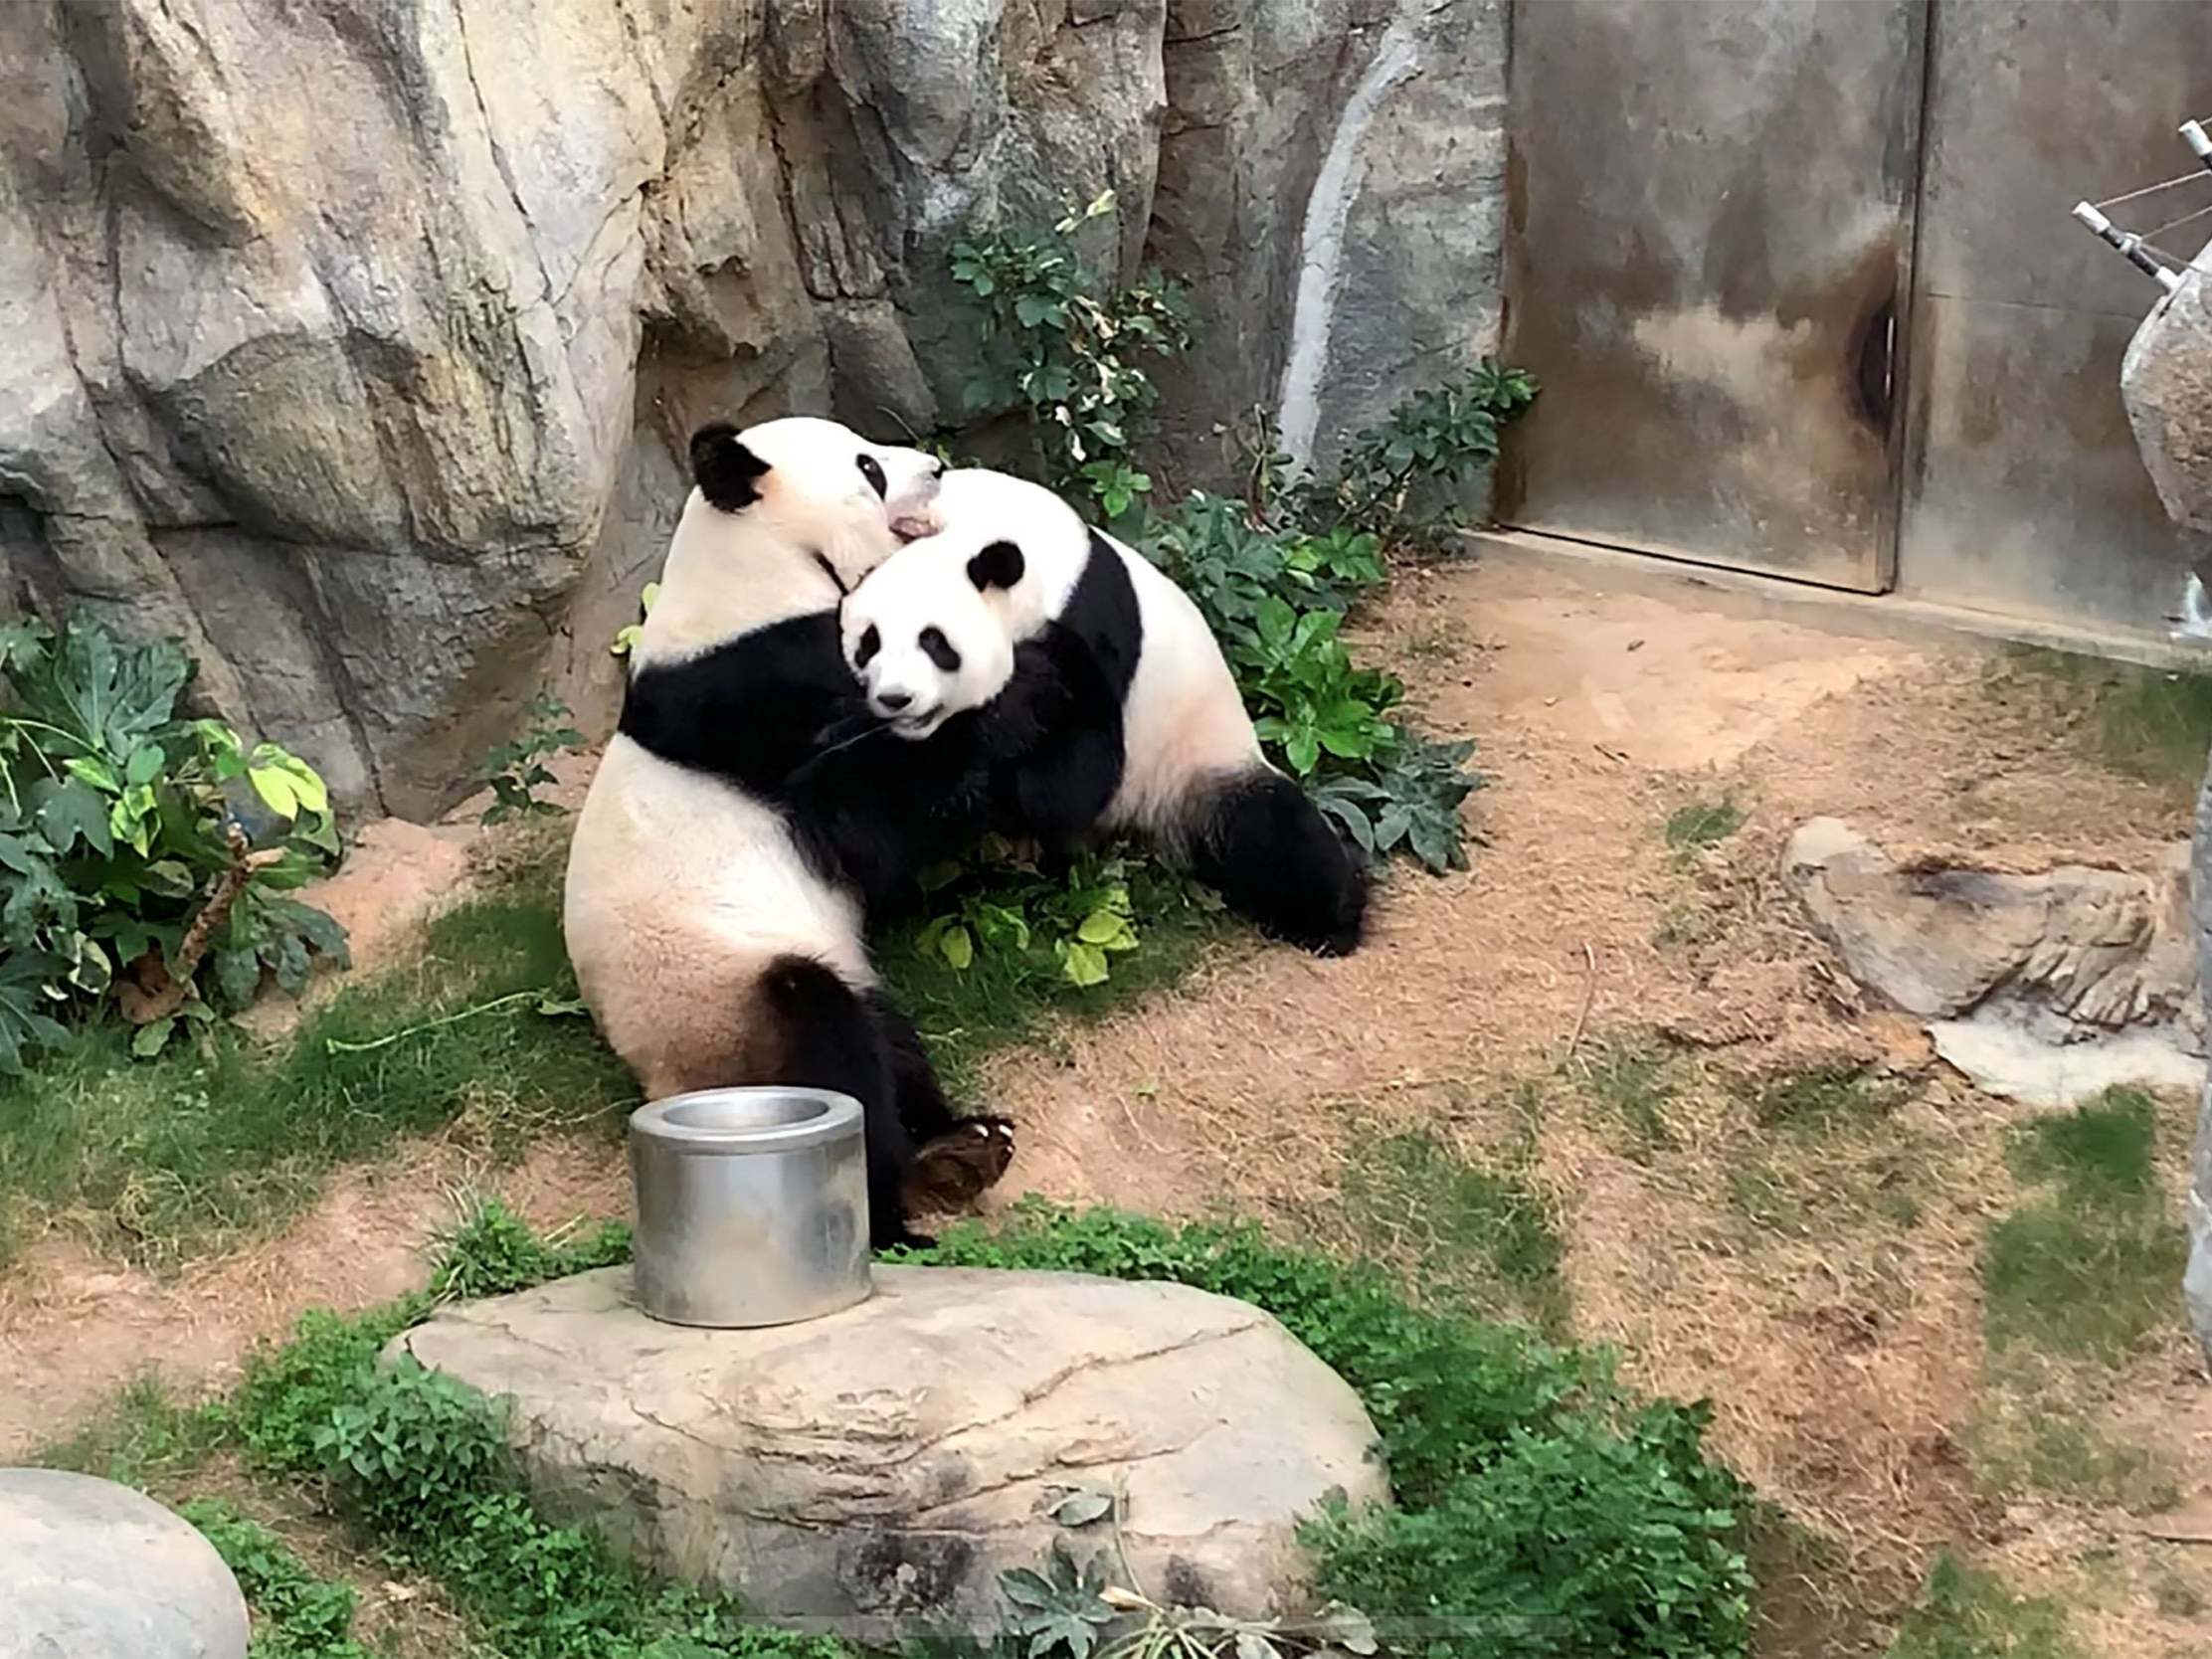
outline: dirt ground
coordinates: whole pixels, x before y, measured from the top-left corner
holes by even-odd
[[[1407,573],[1368,629],[1369,648],[1403,675],[1429,727],[1480,739],[1472,871],[1440,879],[1399,868],[1378,895],[1372,943],[1341,963],[1245,943],[1219,953],[1179,991],[1000,1061],[993,1103],[1019,1121],[1022,1148],[995,1202],[1026,1191],[1172,1213],[1236,1211],[1326,1233],[1332,1194],[1366,1136],[1413,1125],[1478,1158],[1536,1115],[1529,1177],[1557,1213],[1571,1334],[1618,1345],[1635,1385],[1716,1402],[1716,1447],[1803,1528],[1807,1628],[1840,1629],[1840,1600],[1895,1608],[1940,1546],[1997,1563],[2019,1587],[2065,1598],[2091,1651],[2116,1658],[2204,1651],[2212,1625],[2212,1386],[2181,1332],[2081,1396],[2092,1414],[2170,1470],[2178,1504],[2146,1520],[2098,1501],[1992,1497],[1968,1455],[1988,1411],[1977,1258],[1984,1229],[2015,1196],[2002,1156],[2004,1125],[2022,1109],[1981,1096],[1936,1062],[1917,1026],[1868,1006],[1807,931],[1776,873],[1782,841],[1807,817],[1836,815],[1897,853],[1938,852],[2024,869],[2065,861],[2147,869],[2188,827],[2182,791],[2114,774],[2062,728],[2065,712],[1983,646],[1870,638],[1761,614],[1751,600],[1690,587],[1626,592],[1606,572],[1503,563]],[[349,1177],[282,1236],[163,1283],[56,1248],[36,1249],[0,1286],[0,1461],[39,1442],[142,1367],[216,1376],[305,1305],[362,1303],[420,1282],[421,1252],[465,1185],[510,1196],[537,1220],[619,1211],[627,1198],[619,1162],[605,1147],[545,1146],[512,1170],[485,1166],[460,1138]],[[1876,1136],[1838,1142],[1782,1172],[1803,1190],[1805,1220],[1753,1228],[1739,1210],[1750,1125],[1733,1080],[1826,1063],[1894,1077],[1906,1102]],[[1670,1082],[1663,1125],[1638,1140],[1591,1079],[1627,1049],[1660,1055]],[[1667,845],[1668,815],[1691,803],[1732,804],[1743,827],[1706,850]],[[1877,1187],[1895,1177],[1911,1189],[1910,1220],[1883,1224]],[[2164,1139],[2176,1182],[2188,1110],[2175,1102]]]

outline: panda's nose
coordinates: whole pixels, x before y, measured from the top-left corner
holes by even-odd
[[[884,691],[879,693],[875,699],[879,707],[888,712],[895,712],[905,709],[913,700],[912,694],[904,691]]]

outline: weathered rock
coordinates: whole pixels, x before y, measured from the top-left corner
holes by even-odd
[[[2159,303],[2138,328],[2121,363],[2121,396],[2146,468],[2170,517],[2191,535],[2193,566],[2184,631],[2212,635],[2212,244],[2191,263],[2197,275]],[[2207,1355],[2212,1357],[2212,1079],[2206,1081],[2186,1204],[2192,1246],[2184,1287],[2192,1319]],[[2201,981],[2212,999],[2212,774],[2207,777],[2207,794],[2200,798],[2194,843],[2195,919],[2198,931]]]
[[[1301,343],[1298,407],[1319,448],[1493,332],[1504,0],[448,0],[364,8],[355,0],[88,0],[0,8],[0,606],[88,604],[140,631],[181,634],[202,663],[206,702],[314,759],[346,802],[417,817],[446,805],[548,674],[590,722],[611,713],[619,678],[604,642],[630,614],[681,498],[680,438],[701,418],[828,410],[884,435],[958,421],[977,345],[945,261],[956,241],[1000,222],[1043,222],[1111,187],[1118,209],[1090,230],[1091,254],[1131,272],[1148,249],[1198,285],[1200,353],[1168,381],[1179,442],[1249,405],[1279,403],[1293,335]],[[1198,482],[1210,445],[1175,444]]]
[[[1083,1559],[1112,1543],[1104,1524],[1070,1536],[1043,1511],[1070,1489],[1125,1493],[1120,1541],[1133,1570],[1150,1589],[1254,1617],[1297,1606],[1305,1574],[1293,1528],[1334,1488],[1361,1502],[1384,1497],[1383,1474],[1368,1456],[1375,1433],[1352,1390],[1263,1312],[1192,1289],[1059,1274],[878,1267],[871,1300],[822,1320],[767,1331],[696,1331],[654,1324],[631,1307],[627,1269],[591,1273],[523,1294],[451,1309],[399,1340],[416,1359],[514,1401],[514,1433],[544,1502],[603,1526],[622,1547],[663,1572],[737,1588],[762,1612],[880,1637],[894,1620],[948,1620],[983,1633],[1002,1623],[998,1573],[1042,1561],[1058,1535]]]
[[[1854,978],[1926,1022],[1940,1054],[1990,1092],[2047,1106],[2080,1100],[2118,1082],[2194,1089],[2205,1081],[2204,1017],[2189,908],[2186,849],[2177,845],[2167,866],[2149,875],[2072,865],[2026,876],[1944,865],[1902,866],[1839,821],[1819,818],[1798,829],[1784,852],[1784,872],[1817,927],[1837,948]]]
[[[245,1659],[249,1636],[248,1612],[237,1583],[214,1549],[198,1531],[144,1495],[110,1482],[57,1470],[0,1468],[0,1656],[24,1659]]]

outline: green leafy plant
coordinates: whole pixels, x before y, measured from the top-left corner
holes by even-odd
[[[610,653],[619,656],[628,656],[641,641],[645,619],[648,619],[658,596],[659,586],[658,582],[647,582],[642,591],[639,604],[639,621],[619,629],[610,645]]]
[[[1041,236],[1001,232],[954,247],[952,276],[977,301],[982,368],[964,392],[970,414],[1011,407],[1024,413],[1043,475],[1056,487],[1095,501],[1109,522],[1123,518],[1152,489],[1152,479],[1135,463],[1136,443],[1158,404],[1158,392],[1140,359],[1175,355],[1189,346],[1188,305],[1180,286],[1150,275],[1125,287],[1106,287],[1088,271],[1072,244],[1082,226],[1113,212],[1116,197],[1109,190]]]
[[[272,742],[249,746],[221,721],[179,718],[175,707],[192,674],[190,660],[174,641],[122,644],[99,624],[81,615],[54,632],[32,620],[0,626],[0,1071],[20,1072],[26,1050],[57,1046],[67,1035],[57,1014],[90,1008],[108,995],[141,1030],[133,1051],[156,1053],[180,1025],[250,1003],[268,972],[288,992],[303,989],[312,953],[344,960],[344,932],[321,910],[284,895],[334,862],[340,845],[324,783],[310,766]]]
[[[1092,850],[1079,854],[1061,876],[1045,876],[1030,862],[1014,858],[1004,842],[989,837],[970,861],[945,863],[923,873],[924,891],[942,895],[952,906],[933,915],[915,936],[915,950],[965,974],[984,952],[1033,966],[1049,959],[1066,985],[1081,989],[1107,983],[1112,955],[1136,950],[1140,943],[1126,857]]]
[[[359,1595],[349,1583],[317,1577],[276,1534],[218,1500],[196,1499],[181,1506],[179,1514],[206,1537],[236,1578],[253,1615],[253,1659],[370,1659],[370,1650],[351,1636]]]
[[[514,1292],[557,1278],[629,1260],[632,1234],[627,1223],[610,1222],[574,1238],[559,1233],[543,1237],[499,1200],[489,1199],[473,1204],[457,1227],[441,1241],[431,1284],[431,1295],[439,1300],[478,1298]]]
[[[1375,533],[1387,543],[1434,547],[1465,524],[1457,504],[1445,495],[1443,486],[1459,483],[1496,461],[1500,428],[1529,409],[1539,391],[1533,376],[1486,359],[1445,384],[1418,390],[1393,407],[1381,426],[1361,432],[1348,447],[1337,478],[1312,490],[1310,508],[1335,522]]]
[[[551,755],[580,751],[586,746],[582,733],[567,723],[572,711],[559,699],[540,693],[528,704],[529,723],[521,736],[486,753],[474,777],[492,791],[494,802],[481,813],[479,822],[490,827],[520,816],[551,814],[561,810],[555,804],[539,799],[534,791],[558,781],[544,763]]]
[[[1057,1540],[1043,1569],[1017,1568],[1001,1573],[999,1583],[1011,1611],[1006,1633],[1031,1659],[1063,1654],[1069,1659],[1087,1659],[1095,1650],[1101,1659],[1278,1659],[1323,1649],[1364,1659],[1380,1650],[1371,1624],[1357,1611],[1333,1606],[1303,1620],[1237,1619],[1206,1606],[1161,1603],[1133,1584],[1114,1583],[1103,1554],[1079,1567],[1063,1543]]]

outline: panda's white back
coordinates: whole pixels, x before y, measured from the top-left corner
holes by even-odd
[[[1146,628],[1143,646],[1124,706],[1125,771],[1104,819],[1107,826],[1164,832],[1172,829],[1197,777],[1242,772],[1264,764],[1260,746],[1218,644],[1193,599],[1141,554],[1102,532],[1100,537],[1125,562]]]

